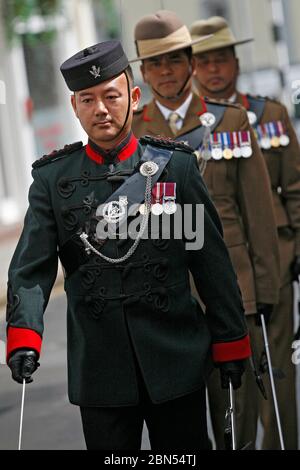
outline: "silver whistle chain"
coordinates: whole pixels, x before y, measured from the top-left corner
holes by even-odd
[[[81,239],[85,246],[85,251],[88,253],[92,251],[94,253],[110,263],[116,264],[127,260],[136,250],[139,244],[145,230],[147,226],[150,212],[151,208],[151,197],[152,179],[152,175],[148,175],[146,178],[145,193],[145,211],[142,220],[140,230],[133,244],[128,251],[123,257],[119,258],[111,258],[104,255],[97,250],[88,240],[88,235],[84,232],[80,235],[80,239]]]

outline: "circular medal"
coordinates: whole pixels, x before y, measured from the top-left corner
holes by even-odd
[[[290,140],[288,136],[289,135],[283,134],[279,137],[280,145],[283,146],[288,146],[290,142]]]
[[[163,206],[161,205],[162,204],[156,203],[151,206],[151,212],[155,215],[159,215],[163,213]]]
[[[163,205],[163,211],[167,214],[174,214],[176,212],[177,208],[177,206],[175,202],[171,200],[167,201],[165,201]]]
[[[215,147],[214,149],[213,147],[211,154],[213,159],[218,160],[222,159],[223,153],[221,148],[219,147]]]
[[[246,145],[241,148],[241,153],[242,157],[247,158],[251,157],[252,153],[252,147],[247,145]]]
[[[262,149],[267,150],[271,148],[271,143],[270,138],[266,137],[263,137],[260,141],[260,145]]]
[[[197,157],[198,160],[202,158],[202,159],[207,161],[211,159],[211,152],[208,148],[202,150],[200,151],[201,152],[197,151],[195,153],[197,152],[198,156]],[[199,159],[198,157],[199,155]]]
[[[152,176],[157,173],[157,172],[159,168],[157,164],[155,162],[151,161],[147,161],[142,164],[140,168],[140,172],[143,176],[147,177],[148,176]]]
[[[216,121],[214,114],[207,112],[203,114],[199,117],[199,119],[204,127],[210,127],[214,125]]]
[[[257,122],[257,118],[256,114],[252,111],[247,111],[247,113],[250,125],[252,126]]]
[[[232,159],[233,155],[232,150],[229,148],[225,148],[223,151],[223,157],[227,160],[228,160]]]
[[[233,152],[233,157],[238,158],[240,158],[242,156],[241,149],[240,147],[234,147]]]
[[[139,211],[141,215],[144,215],[146,211],[146,207],[144,203],[139,206]]]
[[[274,135],[271,139],[271,146],[276,148],[280,146],[280,141],[279,137],[275,136]]]

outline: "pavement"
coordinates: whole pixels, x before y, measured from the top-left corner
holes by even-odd
[[[67,392],[66,311],[66,300],[61,287],[57,286],[52,293],[44,318],[45,324],[42,352],[40,360],[40,366],[33,376],[33,384],[26,385],[23,427],[22,450],[82,450],[86,448],[82,431],[79,407],[69,404]],[[0,367],[0,450],[16,450],[18,445],[18,439],[22,390],[22,386],[12,380],[9,368],[2,363]],[[5,339],[4,309],[0,313],[0,342],[4,343]],[[147,430],[145,426],[143,433],[142,450],[150,450]]]
[[[67,392],[66,313],[66,300],[62,286],[59,282],[53,291],[44,317],[45,327],[42,352],[40,360],[41,365],[34,375],[34,382],[26,387],[25,406],[23,428],[22,450],[79,450],[86,449],[82,432],[79,408],[69,403]],[[2,358],[0,349],[0,450],[12,450],[17,448],[19,427],[22,387],[11,379],[10,371],[5,364],[5,321],[4,306],[0,310],[0,346],[2,345]],[[149,450],[150,447],[146,425],[143,431],[142,450]],[[261,425],[258,430],[257,448],[259,449],[262,435]],[[300,392],[300,364],[297,368],[298,376],[297,392]],[[212,440],[211,422],[208,414],[208,431]],[[300,408],[298,414],[298,424],[300,430]]]
[[[23,448],[35,450],[47,449],[84,449],[85,445],[82,433],[79,409],[68,402],[67,389],[66,342],[66,303],[63,286],[63,275],[60,267],[57,278],[45,316],[45,332],[43,344],[43,352],[41,360],[41,366],[34,377],[34,383],[26,388],[26,405],[24,419],[24,429]],[[11,380],[9,368],[5,365],[5,312],[7,273],[9,264],[18,241],[22,228],[21,224],[16,226],[4,227],[0,226],[0,370],[0,450],[16,449],[17,444],[21,397],[21,387]],[[146,426],[143,433],[142,449],[146,450],[150,448]],[[297,368],[298,382],[298,398],[300,394],[300,364]],[[261,433],[260,429],[257,442],[259,445]],[[298,411],[300,428],[300,406]],[[209,419],[209,432],[211,428]]]

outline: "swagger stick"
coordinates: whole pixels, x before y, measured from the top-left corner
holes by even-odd
[[[263,314],[260,315],[261,321],[264,341],[268,364],[270,380],[273,400],[274,404],[275,411],[278,430],[280,442],[281,450],[285,450],[280,419],[276,392],[273,373],[271,360],[268,340],[266,328],[264,316]]]
[[[24,378],[23,379],[22,394],[21,409],[20,420],[19,437],[18,450],[22,450],[21,449],[22,431],[23,423],[24,405],[25,397],[25,390],[26,382]]]
[[[235,408],[234,393],[231,381],[229,378],[229,386],[228,393],[229,405],[226,410],[225,419],[225,425],[224,434],[225,448],[227,450],[236,450],[236,437],[235,414]]]
[[[236,450],[236,433],[235,414],[235,408],[234,393],[231,380],[229,380],[229,387],[230,407],[230,418],[231,422],[232,440],[232,450]]]

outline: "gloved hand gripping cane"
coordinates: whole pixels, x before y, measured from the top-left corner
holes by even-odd
[[[38,356],[36,352],[32,350],[20,349],[13,352],[8,361],[8,366],[10,367],[12,374],[12,378],[17,382],[23,385],[22,392],[21,413],[20,418],[19,437],[18,450],[21,450],[22,433],[23,421],[24,410],[25,392],[25,386],[33,381],[31,377],[32,373],[41,365],[37,362]]]
[[[23,422],[24,409],[25,393],[26,380],[24,378],[23,381],[22,394],[21,407],[20,420],[19,433],[18,450],[21,450],[22,432]]]
[[[235,413],[235,408],[234,393],[232,383],[230,378],[229,383],[228,396],[229,406],[226,410],[225,419],[225,427],[224,432],[225,450],[236,450],[236,436]]]
[[[235,412],[234,389],[241,387],[241,377],[244,372],[245,368],[243,360],[237,360],[221,363],[219,364],[221,379],[221,385],[222,389],[228,389],[228,396],[229,406],[226,410],[224,435],[225,445],[226,450],[237,450],[236,445],[236,435],[235,416]]]

